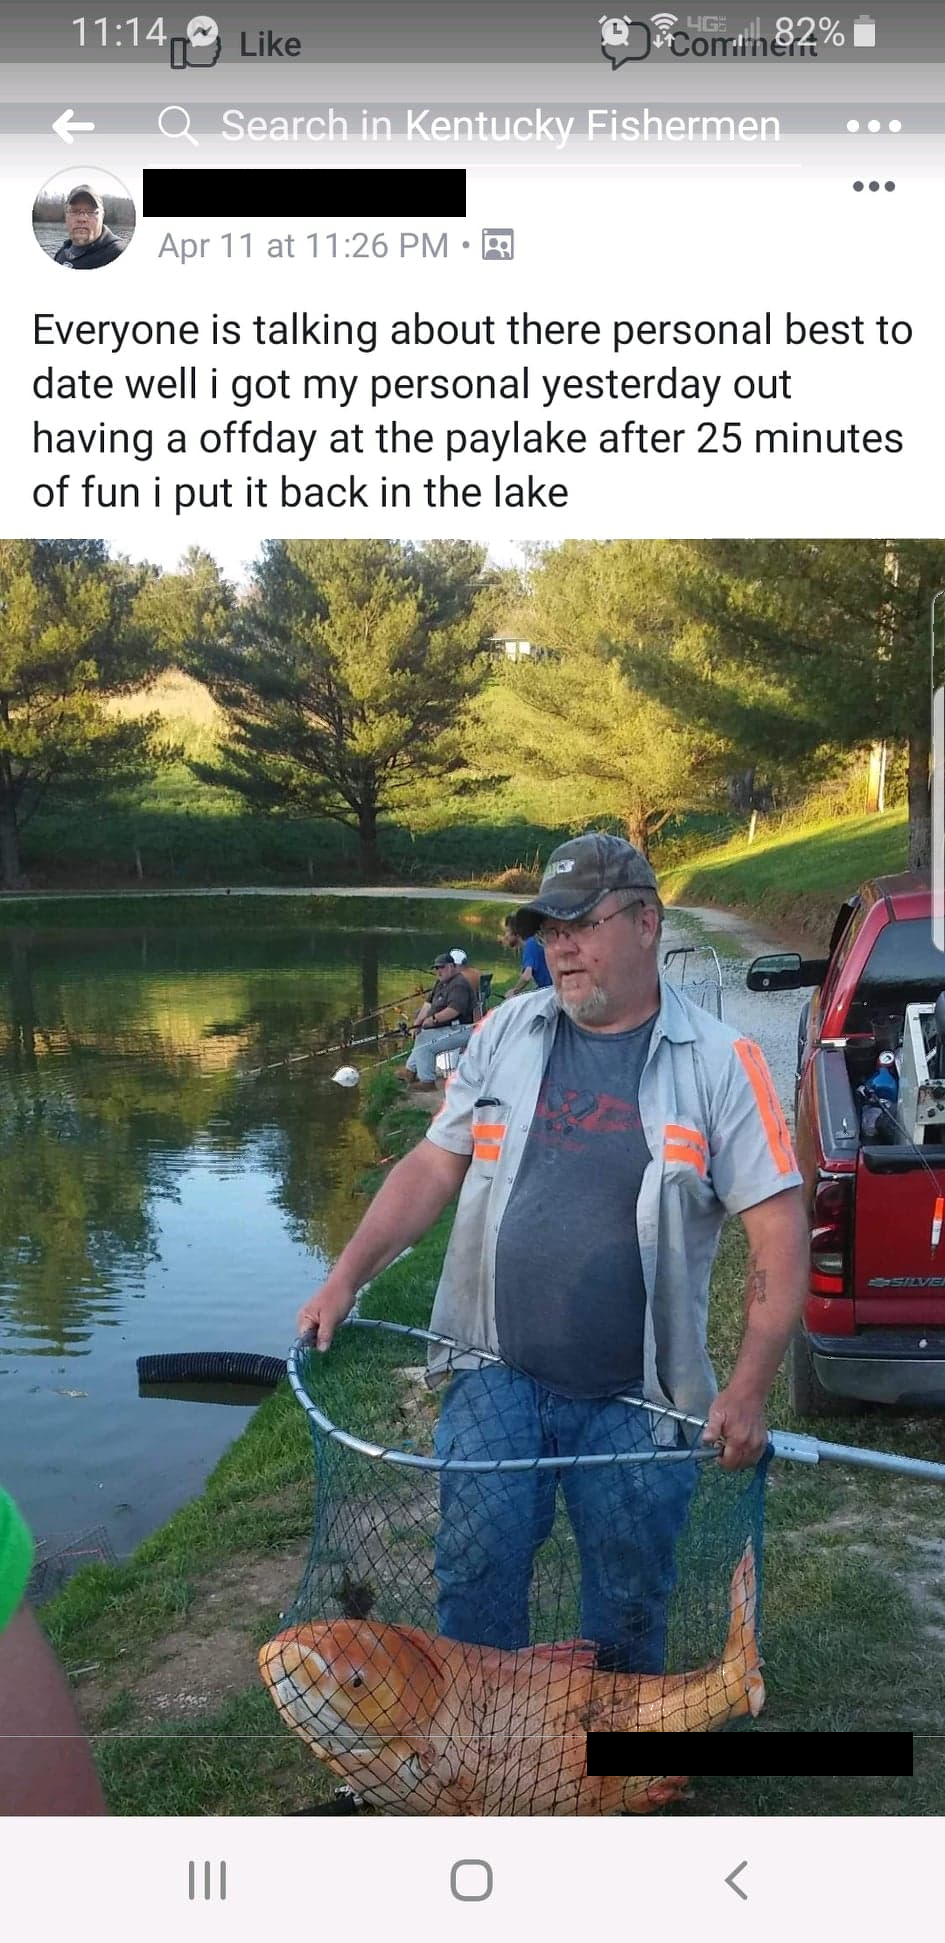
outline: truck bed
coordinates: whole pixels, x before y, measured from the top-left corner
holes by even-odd
[[[945,1212],[945,1145],[926,1144],[920,1151],[908,1142],[874,1144],[861,1142],[858,1109],[849,1067],[849,1055],[840,1048],[821,1048],[816,1067],[816,1107],[823,1167],[835,1174],[853,1174],[853,1246],[851,1284],[857,1326],[945,1327],[945,1223],[936,1239],[935,1221]]]

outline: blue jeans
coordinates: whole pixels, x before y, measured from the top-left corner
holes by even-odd
[[[581,1565],[581,1634],[597,1644],[599,1663],[616,1670],[660,1673],[665,1668],[669,1600],[675,1581],[675,1548],[686,1519],[696,1479],[697,1462],[676,1461],[509,1472],[442,1472],[435,1569],[439,1587],[438,1626],[443,1635],[471,1643],[515,1650],[529,1644],[529,1595],[536,1551],[551,1531],[559,1486],[573,1527]],[[557,1395],[519,1371],[497,1364],[454,1373],[445,1391],[434,1443],[438,1457],[469,1460],[621,1453],[654,1448],[648,1413],[614,1399],[574,1400]]]
[[[436,1057],[438,1053],[465,1048],[472,1033],[472,1026],[455,1023],[440,1028],[418,1031],[413,1048],[406,1061],[407,1068],[414,1073],[419,1081],[429,1083],[436,1079]]]

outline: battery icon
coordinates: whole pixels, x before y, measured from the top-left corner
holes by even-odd
[[[862,14],[853,23],[853,46],[858,47],[875,47],[876,41],[876,24],[873,18]]]

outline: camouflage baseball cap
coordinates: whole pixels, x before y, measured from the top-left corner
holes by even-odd
[[[71,190],[66,200],[66,207],[70,206],[81,200],[90,202],[100,215],[104,214],[104,203],[97,191],[87,184],[80,183]]]
[[[591,831],[571,840],[555,849],[548,861],[537,896],[521,911],[567,922],[577,921],[585,916],[611,891],[636,890],[657,893],[657,881],[653,869],[641,852],[626,840],[603,832]]]

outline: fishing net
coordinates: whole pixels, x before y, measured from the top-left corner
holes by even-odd
[[[26,1590],[27,1600],[37,1607],[55,1595],[75,1573],[91,1563],[116,1564],[116,1555],[106,1528],[99,1525],[65,1542],[53,1539],[37,1541],[33,1566]]]
[[[672,947],[664,953],[662,971],[664,979],[673,984],[691,1001],[721,1020],[724,1019],[724,1001],[721,965],[716,951],[710,946],[686,946]]]
[[[263,1677],[282,1716],[336,1776],[374,1807],[401,1814],[597,1814],[654,1807],[680,1791],[686,1776],[589,1776],[586,1764],[588,1732],[699,1732],[754,1715],[764,1701],[758,1657],[764,1463],[752,1472],[729,1473],[672,1417],[620,1398],[586,1404],[548,1396],[521,1373],[419,1331],[358,1318],[341,1331],[329,1359],[299,1348],[289,1360],[290,1381],[308,1416],[315,1447],[316,1497],[312,1550],[293,1608],[259,1657]],[[430,1387],[426,1357],[446,1380]]]

